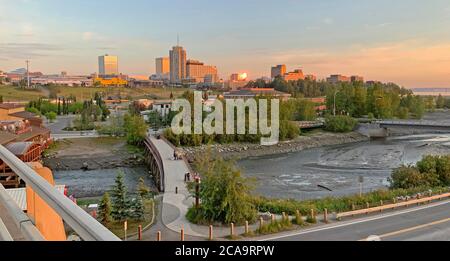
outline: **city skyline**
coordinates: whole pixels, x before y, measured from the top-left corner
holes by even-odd
[[[97,56],[107,53],[120,56],[122,73],[133,75],[150,75],[155,73],[155,58],[167,56],[167,50],[176,44],[176,35],[180,34],[181,44],[188,52],[188,57],[199,58],[206,63],[217,65],[221,78],[225,79],[234,72],[247,72],[251,79],[270,75],[271,66],[286,64],[288,68],[298,68],[321,79],[333,74],[352,75],[362,75],[367,80],[377,80],[397,83],[407,87],[450,87],[450,36],[450,5],[447,1],[435,0],[430,3],[412,0],[388,1],[341,1],[337,2],[321,1],[240,1],[238,6],[231,1],[216,1],[208,5],[202,0],[186,3],[182,1],[133,1],[127,5],[133,12],[124,12],[119,1],[109,1],[110,5],[104,5],[104,1],[69,1],[56,5],[50,0],[36,1],[32,0],[12,1],[0,0],[0,35],[0,70],[9,71],[25,66],[25,60],[31,60],[31,70],[52,73],[67,71],[71,74],[89,74],[97,71]]]

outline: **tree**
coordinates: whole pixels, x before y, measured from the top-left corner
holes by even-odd
[[[112,194],[112,210],[111,214],[115,221],[124,221],[130,217],[130,204],[129,200],[127,196],[127,189],[124,183],[124,178],[123,173],[121,170],[115,180],[115,184],[112,189],[111,196]]]
[[[57,114],[54,112],[49,112],[45,114],[45,116],[49,122],[53,123],[56,119],[57,118]]]
[[[349,132],[353,131],[357,123],[357,121],[349,116],[343,116],[337,115],[339,116],[330,116],[326,117],[325,128],[328,131],[342,133]]]
[[[203,156],[198,158],[196,165],[202,178],[200,189],[201,208],[197,209],[191,209],[191,215],[194,211],[197,215],[196,219],[222,222],[226,224],[234,223],[241,224],[247,221],[251,222],[256,219],[257,213],[255,206],[250,202],[250,192],[252,187],[249,179],[243,178],[240,172],[233,163],[218,157],[211,156],[211,152],[206,152]]]
[[[137,221],[140,221],[144,219],[145,217],[145,209],[143,201],[143,198],[138,194],[136,198],[132,201],[132,211],[131,218]]]
[[[137,190],[141,198],[145,198],[149,195],[151,190],[150,189],[145,183],[145,181],[143,177],[139,178]]]
[[[102,224],[107,225],[111,222],[112,218],[111,217],[111,210],[112,212],[111,202],[110,198],[109,193],[105,193],[99,205],[99,219]]]
[[[61,113],[61,100],[59,97],[57,100],[58,105],[57,114],[60,115],[61,115],[62,111]]]
[[[445,102],[446,102],[444,97],[440,94],[439,95],[436,101],[436,107],[439,109],[443,109],[445,106]]]
[[[3,97],[4,96],[0,95],[0,103],[1,103],[5,102],[3,101]]]
[[[124,128],[127,134],[127,141],[129,144],[136,145],[141,144],[145,138],[147,134],[148,127],[144,120],[141,116],[137,115],[126,115],[124,118]]]
[[[409,189],[417,187],[423,185],[423,180],[421,175],[418,169],[413,167],[406,166],[402,166],[394,171],[390,179],[392,189]]]

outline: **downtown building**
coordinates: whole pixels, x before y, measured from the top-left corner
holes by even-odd
[[[218,80],[218,71],[216,66],[206,65],[202,62],[195,60],[188,60],[186,64],[186,80],[191,83],[199,83],[210,84],[210,85],[214,84],[219,81]]]
[[[187,73],[186,67],[187,63],[187,55],[186,51],[183,47],[179,46],[174,46],[170,51],[169,55],[170,61],[170,82],[173,84],[181,84],[184,79],[186,79]]]
[[[159,57],[161,58],[156,58],[155,63],[156,61],[156,74],[154,78],[156,80],[169,80],[170,78],[170,68],[171,70],[170,63],[170,57]]]
[[[99,56],[98,60],[99,66],[99,75],[102,76],[106,76],[119,75],[118,57],[116,56],[111,56],[107,54],[103,56]]]
[[[282,77],[286,74],[287,70],[287,69],[286,65],[278,65],[276,66],[271,68],[271,78],[274,79],[277,77]]]

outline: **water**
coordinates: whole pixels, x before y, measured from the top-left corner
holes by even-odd
[[[155,190],[154,183],[148,171],[145,167],[140,167],[136,168],[128,168],[106,169],[87,171],[78,170],[72,171],[55,171],[54,176],[56,184],[60,184],[68,186],[69,190],[69,194],[71,194],[78,198],[93,197],[102,196],[105,192],[109,191],[114,184],[114,182],[120,170],[124,172],[124,180],[129,192],[134,193],[136,189],[139,179],[143,177],[146,185]]]
[[[403,164],[407,165],[416,163],[425,155],[441,155],[450,153],[450,134],[426,134],[398,137],[381,140],[320,148],[287,154],[252,158],[238,162],[246,177],[255,178],[257,182],[256,194],[272,198],[290,198],[302,200],[307,199],[356,194],[360,191],[359,177],[364,176],[363,191],[368,192],[389,186],[388,178],[391,176],[392,170]],[[331,192],[319,187],[324,186],[332,190]]]

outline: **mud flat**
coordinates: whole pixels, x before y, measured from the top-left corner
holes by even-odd
[[[368,141],[369,138],[359,133],[355,132],[340,134],[324,132],[319,132],[305,136],[301,136],[294,140],[286,142],[280,142],[279,144],[272,146],[262,146],[258,144],[216,144],[210,146],[211,152],[220,155],[225,158],[238,160],[253,157],[258,157],[272,155],[292,153],[319,147],[354,143]],[[198,147],[185,147],[183,149],[187,157],[191,162],[195,159],[195,155],[200,154],[208,150],[208,146],[202,146]]]
[[[143,160],[140,155],[139,151],[135,151],[135,148],[131,148],[127,145],[125,140],[116,138],[86,138],[84,139],[71,139],[58,141],[46,154],[47,154],[44,160],[45,165],[55,171],[70,170],[79,170],[87,166],[88,170],[108,169],[122,167],[134,167],[143,165]]]

